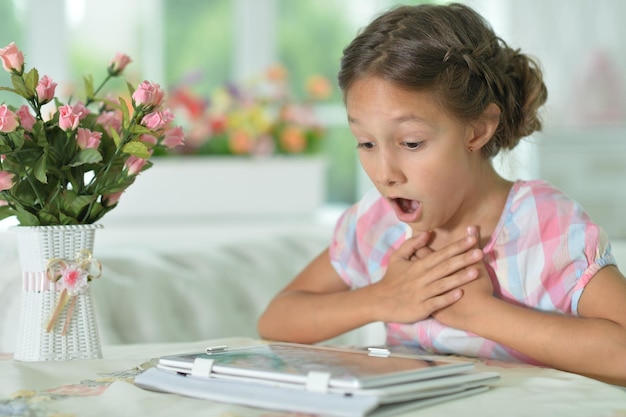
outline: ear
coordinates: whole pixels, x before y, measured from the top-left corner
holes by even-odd
[[[473,150],[477,150],[483,147],[493,136],[498,126],[501,112],[500,108],[494,103],[490,103],[481,115],[475,122],[471,123],[473,129],[473,133],[469,139],[468,138],[467,148]]]

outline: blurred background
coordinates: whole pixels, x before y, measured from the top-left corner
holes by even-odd
[[[1,0],[0,46],[15,42],[25,54],[27,66],[34,66],[60,84],[57,93],[80,91],[84,74],[92,74],[97,81],[105,76],[108,63],[116,52],[124,52],[134,60],[125,73],[131,85],[146,79],[160,83],[171,97],[178,97],[178,111],[186,129],[201,138],[204,111],[234,85],[251,87],[251,80],[262,81],[278,77],[292,102],[308,104],[324,137],[307,155],[324,159],[323,192],[317,208],[334,214],[356,201],[370,185],[359,167],[335,78],[342,50],[369,19],[399,2],[393,0]],[[626,205],[626,35],[626,2],[619,0],[468,0],[509,44],[539,58],[544,70],[550,97],[544,113],[545,131],[528,139],[513,152],[494,161],[503,174],[511,178],[545,178],[581,202],[612,238],[626,238],[626,223],[622,214]],[[0,72],[0,85],[9,85],[9,74]],[[0,102],[10,102],[14,98],[0,91]],[[197,175],[190,179],[199,188],[205,183]],[[317,89],[318,97],[311,98],[311,89]],[[404,1],[406,5],[425,1]],[[117,88],[124,91],[123,81]]]

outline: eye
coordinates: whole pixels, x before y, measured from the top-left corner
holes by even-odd
[[[402,142],[402,145],[406,148],[410,150],[415,150],[420,148],[423,146],[423,142],[419,141],[421,142]]]
[[[374,143],[372,142],[359,142],[357,145],[357,149],[364,149],[368,150],[373,148],[374,147]]]

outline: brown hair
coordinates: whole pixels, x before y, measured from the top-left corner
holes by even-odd
[[[493,157],[502,149],[512,149],[518,144],[520,139],[542,129],[542,124],[537,111],[547,100],[547,92],[538,63],[532,58],[509,46],[495,34],[492,28],[481,16],[468,6],[454,3],[446,5],[399,6],[381,15],[372,22],[344,49],[338,80],[344,95],[355,81],[366,75],[378,76],[404,89],[432,92],[437,100],[453,115],[462,120],[472,121],[478,119],[490,103],[495,103],[501,110],[499,125],[493,137],[481,150],[486,157]]]

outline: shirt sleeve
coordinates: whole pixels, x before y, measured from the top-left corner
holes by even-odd
[[[549,184],[541,181],[532,181],[518,183],[510,206],[504,214],[502,227],[495,246],[490,254],[497,282],[496,293],[505,300],[541,310],[578,315],[578,304],[585,286],[600,269],[616,262],[610,250],[608,237],[601,227],[592,221],[580,204]]]
[[[602,228],[593,223],[586,234],[585,239],[584,256],[583,260],[577,263],[576,274],[579,278],[576,285],[573,290],[572,296],[571,307],[574,314],[578,315],[578,305],[583,291],[586,286],[599,270],[609,265],[616,265],[616,261],[611,251],[611,245],[607,235]]]
[[[580,204],[557,189],[551,189],[547,185],[536,189],[537,210],[539,214],[541,239],[545,255],[546,273],[543,277],[543,283],[553,301],[559,310],[578,316],[578,304],[584,288],[595,274],[603,267],[616,262],[610,251],[610,244],[607,236],[603,229],[591,219]]]
[[[344,282],[353,289],[362,286],[368,281],[367,276],[367,272],[364,266],[364,262],[358,249],[358,243],[356,230],[358,213],[358,206],[354,205],[343,213],[336,224],[332,240],[329,250],[331,263]]]

